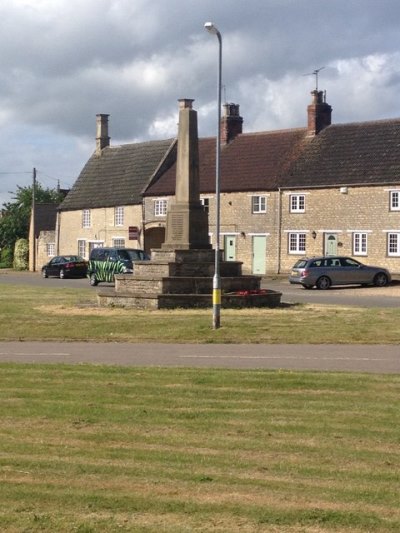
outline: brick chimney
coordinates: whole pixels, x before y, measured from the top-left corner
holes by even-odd
[[[221,119],[220,131],[221,139],[221,145],[225,145],[232,141],[237,135],[242,133],[242,129],[243,119],[239,113],[239,105],[232,103],[226,103],[223,105],[224,109],[224,113]]]
[[[109,114],[96,114],[96,154],[101,155],[102,150],[106,147],[110,145],[110,138],[108,135],[108,120]]]
[[[325,96],[323,91],[315,90],[311,92],[312,98],[312,103],[307,107],[308,119],[308,136],[314,136],[318,134],[323,129],[331,124],[331,119],[332,107],[326,103]]]

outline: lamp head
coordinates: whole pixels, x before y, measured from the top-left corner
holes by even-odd
[[[215,23],[210,22],[206,22],[204,25],[204,28],[210,33],[216,35],[218,35],[219,32],[217,28],[214,24]]]

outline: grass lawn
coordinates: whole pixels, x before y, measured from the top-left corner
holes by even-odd
[[[95,292],[91,289],[50,289],[19,285],[3,285],[0,291],[0,340],[7,341],[17,340],[114,341],[135,342],[224,343],[343,343],[400,344],[400,308],[365,308],[319,305],[303,305],[283,306],[277,309],[221,310],[221,329],[212,330],[212,310],[141,311],[98,307]]]
[[[155,532],[159,533],[208,532],[352,533],[400,531],[399,481],[400,477],[400,376],[367,374],[143,368],[78,365],[25,365],[1,364],[0,375],[0,532]],[[0,292],[0,340],[81,340],[138,342],[253,343],[400,343],[400,309],[373,309],[302,305],[274,309],[223,311],[221,330],[211,330],[211,311],[134,311],[98,308],[93,289],[53,289],[2,285]]]
[[[399,482],[400,466],[400,376],[356,374],[142,368],[126,368],[82,365],[70,366],[2,364],[0,368],[0,530],[10,532],[114,532],[118,531],[175,533],[199,531],[242,532],[400,532]]]

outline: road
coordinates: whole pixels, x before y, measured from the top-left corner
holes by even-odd
[[[351,371],[375,373],[400,373],[400,346],[388,345],[270,345],[186,344],[162,344],[154,343],[142,344],[120,343],[90,343],[74,342],[70,343],[50,342],[0,342],[0,362],[33,363],[97,364],[129,366],[152,366],[175,367],[248,369],[281,369],[301,371],[305,370],[328,371]]]
[[[285,275],[274,278],[270,277],[262,279],[262,288],[268,288],[282,292],[282,303],[308,303],[358,306],[371,307],[400,307],[400,276],[396,277],[391,286],[382,288],[353,286],[332,288],[327,291],[321,291],[316,289],[306,290],[296,285],[290,285]],[[88,288],[95,292],[97,288],[90,288],[88,279],[72,279],[42,278],[40,273],[5,271],[0,269],[0,284],[18,284],[22,283],[37,286],[60,288],[77,287]],[[112,286],[104,283],[99,287]]]
[[[365,287],[357,286],[352,286],[332,287],[327,291],[315,289],[307,290],[298,285],[291,285],[286,278],[270,279],[263,279],[262,287],[273,289],[282,292],[282,302],[289,303],[305,303],[369,307],[387,307],[391,308],[400,306],[400,277],[393,280],[390,286],[381,288],[370,286]]]

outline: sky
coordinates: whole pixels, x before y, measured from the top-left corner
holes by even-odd
[[[306,110],[317,79],[312,73],[319,69],[318,88],[326,91],[326,100],[333,108],[332,123],[365,121],[400,117],[400,2],[396,0],[0,0],[0,206],[11,200],[17,188],[32,185],[33,168],[37,168],[37,179],[44,188],[70,188],[95,148],[96,113],[109,113],[109,132],[112,145],[173,137],[177,136],[178,98],[192,98],[197,111],[199,136],[215,136],[217,125],[218,38],[204,30],[205,22],[212,21],[222,34],[222,100],[239,104],[244,133],[306,126]]]

